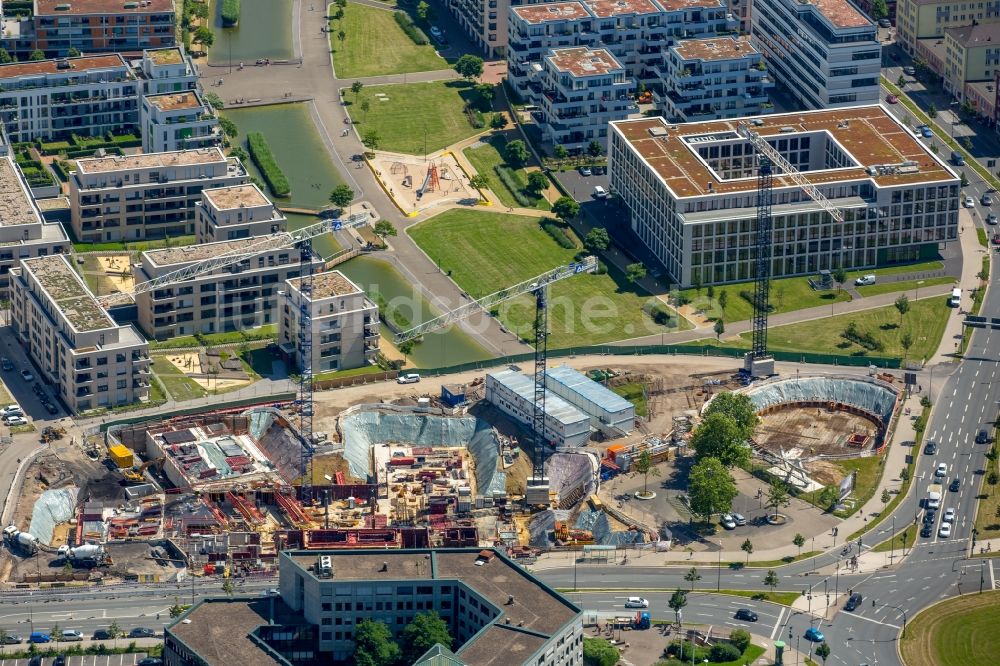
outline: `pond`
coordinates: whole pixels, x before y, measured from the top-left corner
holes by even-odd
[[[342,247],[331,232],[313,239],[313,248],[315,253],[326,259],[342,249]],[[290,232],[311,225],[321,222],[319,217],[297,213],[283,213],[288,220],[288,228]]]
[[[294,58],[292,38],[292,0],[242,0],[240,18],[236,28],[223,28],[220,14],[222,1],[216,0],[213,7],[215,40],[208,54],[209,63],[214,65],[229,64],[237,65],[241,60],[248,66],[253,66],[257,59],[286,60]]]
[[[343,182],[313,120],[308,106],[302,102],[241,109],[225,109],[222,114],[236,123],[239,133],[233,144],[246,148],[246,134],[257,130],[264,134],[278,165],[288,179],[291,189],[290,196],[283,198],[273,197],[269,191],[267,193],[278,206],[293,206],[317,209],[329,205],[328,198],[333,188]],[[260,179],[260,174],[251,160],[247,165],[250,173]]]
[[[373,293],[378,292],[389,306],[391,310],[395,309],[415,325],[436,315],[424,298],[415,294],[410,284],[394,267],[382,260],[364,256],[353,259],[339,266],[339,270],[364,289],[374,298]],[[457,327],[425,335],[422,343],[415,345],[408,358],[409,362],[419,367],[441,367],[488,359],[493,357],[466,333]],[[385,332],[391,337],[391,333],[386,326]]]

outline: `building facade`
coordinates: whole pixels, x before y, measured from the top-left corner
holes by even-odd
[[[942,40],[945,28],[971,25],[974,21],[982,23],[1000,17],[1000,0],[988,0],[972,3],[961,0],[898,0],[896,16],[897,42],[911,55],[919,54],[918,44],[920,40],[929,39]]]
[[[550,391],[592,418],[594,427],[606,429],[610,435],[614,429],[628,434],[635,428],[635,408],[632,403],[578,371],[565,365],[545,370],[545,386]]]
[[[992,83],[996,72],[1000,70],[1000,22],[976,23],[976,24],[960,27],[946,28],[944,36],[945,60],[942,76],[944,89],[960,101],[966,100],[966,83],[987,81]]]
[[[242,184],[250,180],[239,158],[225,156],[218,147],[212,148],[77,160],[69,178],[71,224],[77,239],[83,242],[97,242],[142,239],[155,239],[195,234],[198,208],[203,190]]]
[[[196,89],[182,92],[147,95],[141,98],[139,123],[141,128],[144,152],[164,152],[215,146],[221,142],[221,133],[218,120],[211,106],[204,102]]]
[[[120,326],[111,319],[70,265],[66,255],[55,255],[22,260],[19,267],[10,271],[13,277],[11,325],[18,340],[47,381],[56,387],[60,398],[73,414],[103,407],[114,407],[148,400],[150,377],[148,343],[132,326]]]
[[[329,271],[311,277],[311,290],[301,279],[288,279],[284,287],[285,291],[280,304],[278,344],[300,369],[305,368],[302,321],[307,321],[311,326],[311,368],[313,373],[351,369],[369,365],[379,353],[380,323],[378,306],[370,300],[362,289],[338,271]]]
[[[486,377],[485,396],[487,401],[508,415],[530,428],[533,417],[535,388],[533,379],[513,369],[487,373]],[[577,448],[584,445],[591,436],[590,417],[550,390],[546,388],[544,436],[548,444],[557,449]]]
[[[145,50],[136,72],[141,80],[141,94],[148,95],[194,91],[198,89],[198,71],[191,57],[179,47],[166,48]]]
[[[226,240],[232,240],[278,233],[287,229],[287,220],[276,207],[254,183],[202,190],[202,200],[198,207],[196,234],[198,243],[208,243]]]
[[[768,116],[748,120],[749,125],[804,175],[843,214],[844,222],[837,222],[793,183],[776,176],[772,199],[773,234],[771,271],[774,276],[806,275],[839,268],[860,269],[936,256],[940,245],[957,239],[960,179],[910,131],[879,105]],[[609,164],[610,183],[631,213],[631,227],[662,264],[671,280],[683,286],[744,281],[754,279],[756,224],[756,153],[730,120],[670,126],[661,118],[622,121],[612,125]]]
[[[881,60],[881,47],[875,24],[848,0],[758,0],[754,5],[752,15],[752,38],[754,46],[762,53],[774,80],[808,109],[824,109],[878,103]]]
[[[474,45],[485,51],[488,57],[502,56],[505,52],[507,41],[506,24],[512,2],[508,0],[446,0],[445,4]],[[521,4],[521,0],[514,0],[514,4]]]
[[[138,82],[131,68],[119,54],[0,64],[0,120],[6,127],[11,142],[21,142],[69,138],[73,134],[100,136],[109,132],[118,133],[135,130],[138,117]]]

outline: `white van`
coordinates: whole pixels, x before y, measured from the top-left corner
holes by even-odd
[[[859,286],[863,286],[874,285],[876,282],[876,274],[868,274],[855,279],[855,285]]]
[[[962,292],[960,288],[954,288],[949,299],[948,304],[951,307],[960,307],[961,301]]]
[[[593,194],[595,198],[600,199],[604,199],[608,196],[607,192],[603,187],[598,185],[599,186],[595,186]]]

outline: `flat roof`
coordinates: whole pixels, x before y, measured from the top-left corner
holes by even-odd
[[[701,9],[726,7],[722,0],[658,0],[660,5],[667,11],[679,11],[687,9],[692,9],[701,8]]]
[[[958,180],[914,135],[878,104],[829,110],[806,111],[739,119],[709,121],[672,125],[661,117],[611,122],[612,131],[620,133],[678,198],[756,191],[756,178],[722,180],[702,159],[684,137],[735,133],[738,123],[745,122],[763,137],[810,132],[827,132],[860,166],[803,172],[804,177],[811,183],[818,185],[869,179],[884,187],[929,182],[952,182]],[[916,168],[910,173],[887,173],[871,176],[865,171],[868,166],[900,164],[911,160]],[[795,187],[794,181],[779,174],[774,177],[776,187]]]
[[[0,79],[11,79],[26,76],[37,76],[53,74],[67,74],[113,68],[122,68],[125,74],[131,76],[131,71],[120,54],[111,54],[109,55],[83,56],[74,58],[50,59],[46,60],[11,63],[0,65]],[[68,67],[60,67],[59,63],[68,64]]]
[[[706,39],[693,39],[683,40],[671,48],[682,58],[686,60],[701,60],[705,61],[738,59],[758,52],[752,45],[748,37],[725,37]]]
[[[318,300],[331,297],[360,293],[362,289],[339,271],[335,270],[316,274],[312,276],[312,294],[309,300]],[[288,283],[301,292],[301,283],[303,278],[288,279]]]
[[[244,250],[262,241],[262,237],[250,237],[241,239],[221,241],[217,242],[144,251],[141,256],[150,260],[155,266],[166,266],[178,264],[184,264],[213,258],[226,253]]]
[[[154,64],[159,65],[181,64],[184,60],[181,50],[177,47],[171,47],[169,48],[145,50],[144,55],[150,59]]]
[[[649,14],[658,13],[662,10],[651,0],[581,0],[591,11],[597,18],[605,18],[627,14]]]
[[[547,379],[555,381],[588,400],[598,405],[607,412],[618,412],[627,411],[634,408],[630,402],[604,386],[596,382],[580,372],[566,365],[562,365],[557,367],[546,369],[545,374]]]
[[[945,28],[944,34],[951,38],[966,48],[972,48],[986,46],[1000,46],[1000,23],[994,22],[980,23],[958,27]]]
[[[32,224],[38,224],[42,222],[37,210],[33,204],[33,199],[26,187],[15,166],[12,157],[0,158],[0,226],[14,226]]]
[[[272,666],[282,663],[249,637],[256,628],[270,623],[272,599],[274,610],[273,618],[276,624],[303,624],[303,619],[289,609],[281,599],[273,598],[235,599],[214,598],[202,600],[169,627],[169,632],[211,666],[230,666],[235,663],[241,666]]]
[[[271,201],[263,194],[257,186],[252,184],[237,185],[219,188],[203,190],[204,195],[218,210],[226,210],[244,207],[255,207],[271,205]]]
[[[622,70],[622,66],[611,53],[604,49],[593,50],[588,47],[555,48],[546,58],[558,71],[578,77],[601,75],[606,75],[613,71]]]
[[[201,108],[203,105],[194,91],[186,91],[177,93],[167,93],[156,95],[149,95],[145,97],[152,105],[162,111],[167,111],[193,109]]]
[[[183,166],[226,162],[226,158],[219,147],[211,147],[177,151],[96,158],[76,159],[77,169],[82,173],[97,173],[177,166]]]
[[[565,425],[575,424],[584,421],[589,421],[589,417],[561,397],[546,389],[545,402],[545,409],[546,415]],[[500,371],[487,373],[487,378],[492,378],[506,388],[529,402],[534,402],[534,380],[521,373],[511,370]]]
[[[815,5],[819,12],[835,26],[841,28],[856,28],[874,26],[873,22],[848,0],[797,0],[801,3]]]
[[[111,328],[116,326],[68,262],[66,255],[60,254],[21,260],[23,264],[33,274],[38,282],[48,294],[51,300],[76,330],[81,332]]]
[[[554,2],[542,4],[512,7],[511,11],[529,24],[539,24],[547,21],[580,19],[587,18],[591,16],[582,3],[573,1],[574,2]]]
[[[100,14],[157,13],[174,11],[173,0],[145,0],[145,5],[137,0],[34,0],[34,15]]]

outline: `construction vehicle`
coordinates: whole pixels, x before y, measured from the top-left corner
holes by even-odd
[[[48,443],[62,438],[66,433],[65,428],[56,426],[46,426],[42,431],[40,439],[41,443]]]
[[[651,617],[649,612],[641,612],[636,614],[633,620],[632,629],[641,630],[649,629],[651,625]]]
[[[36,537],[29,533],[20,531],[15,525],[10,525],[3,529],[3,537],[7,548],[11,550],[18,549],[29,554],[35,554],[38,550],[38,541]]]
[[[122,472],[125,481],[130,484],[141,484],[147,481],[144,475],[145,470],[153,466],[157,466],[163,462],[164,458],[160,458],[154,459],[128,469],[123,469]]]
[[[65,545],[59,547],[57,554],[69,562],[73,564],[95,566],[105,563],[108,558],[103,546],[98,544],[85,544],[80,546],[72,547]]]

